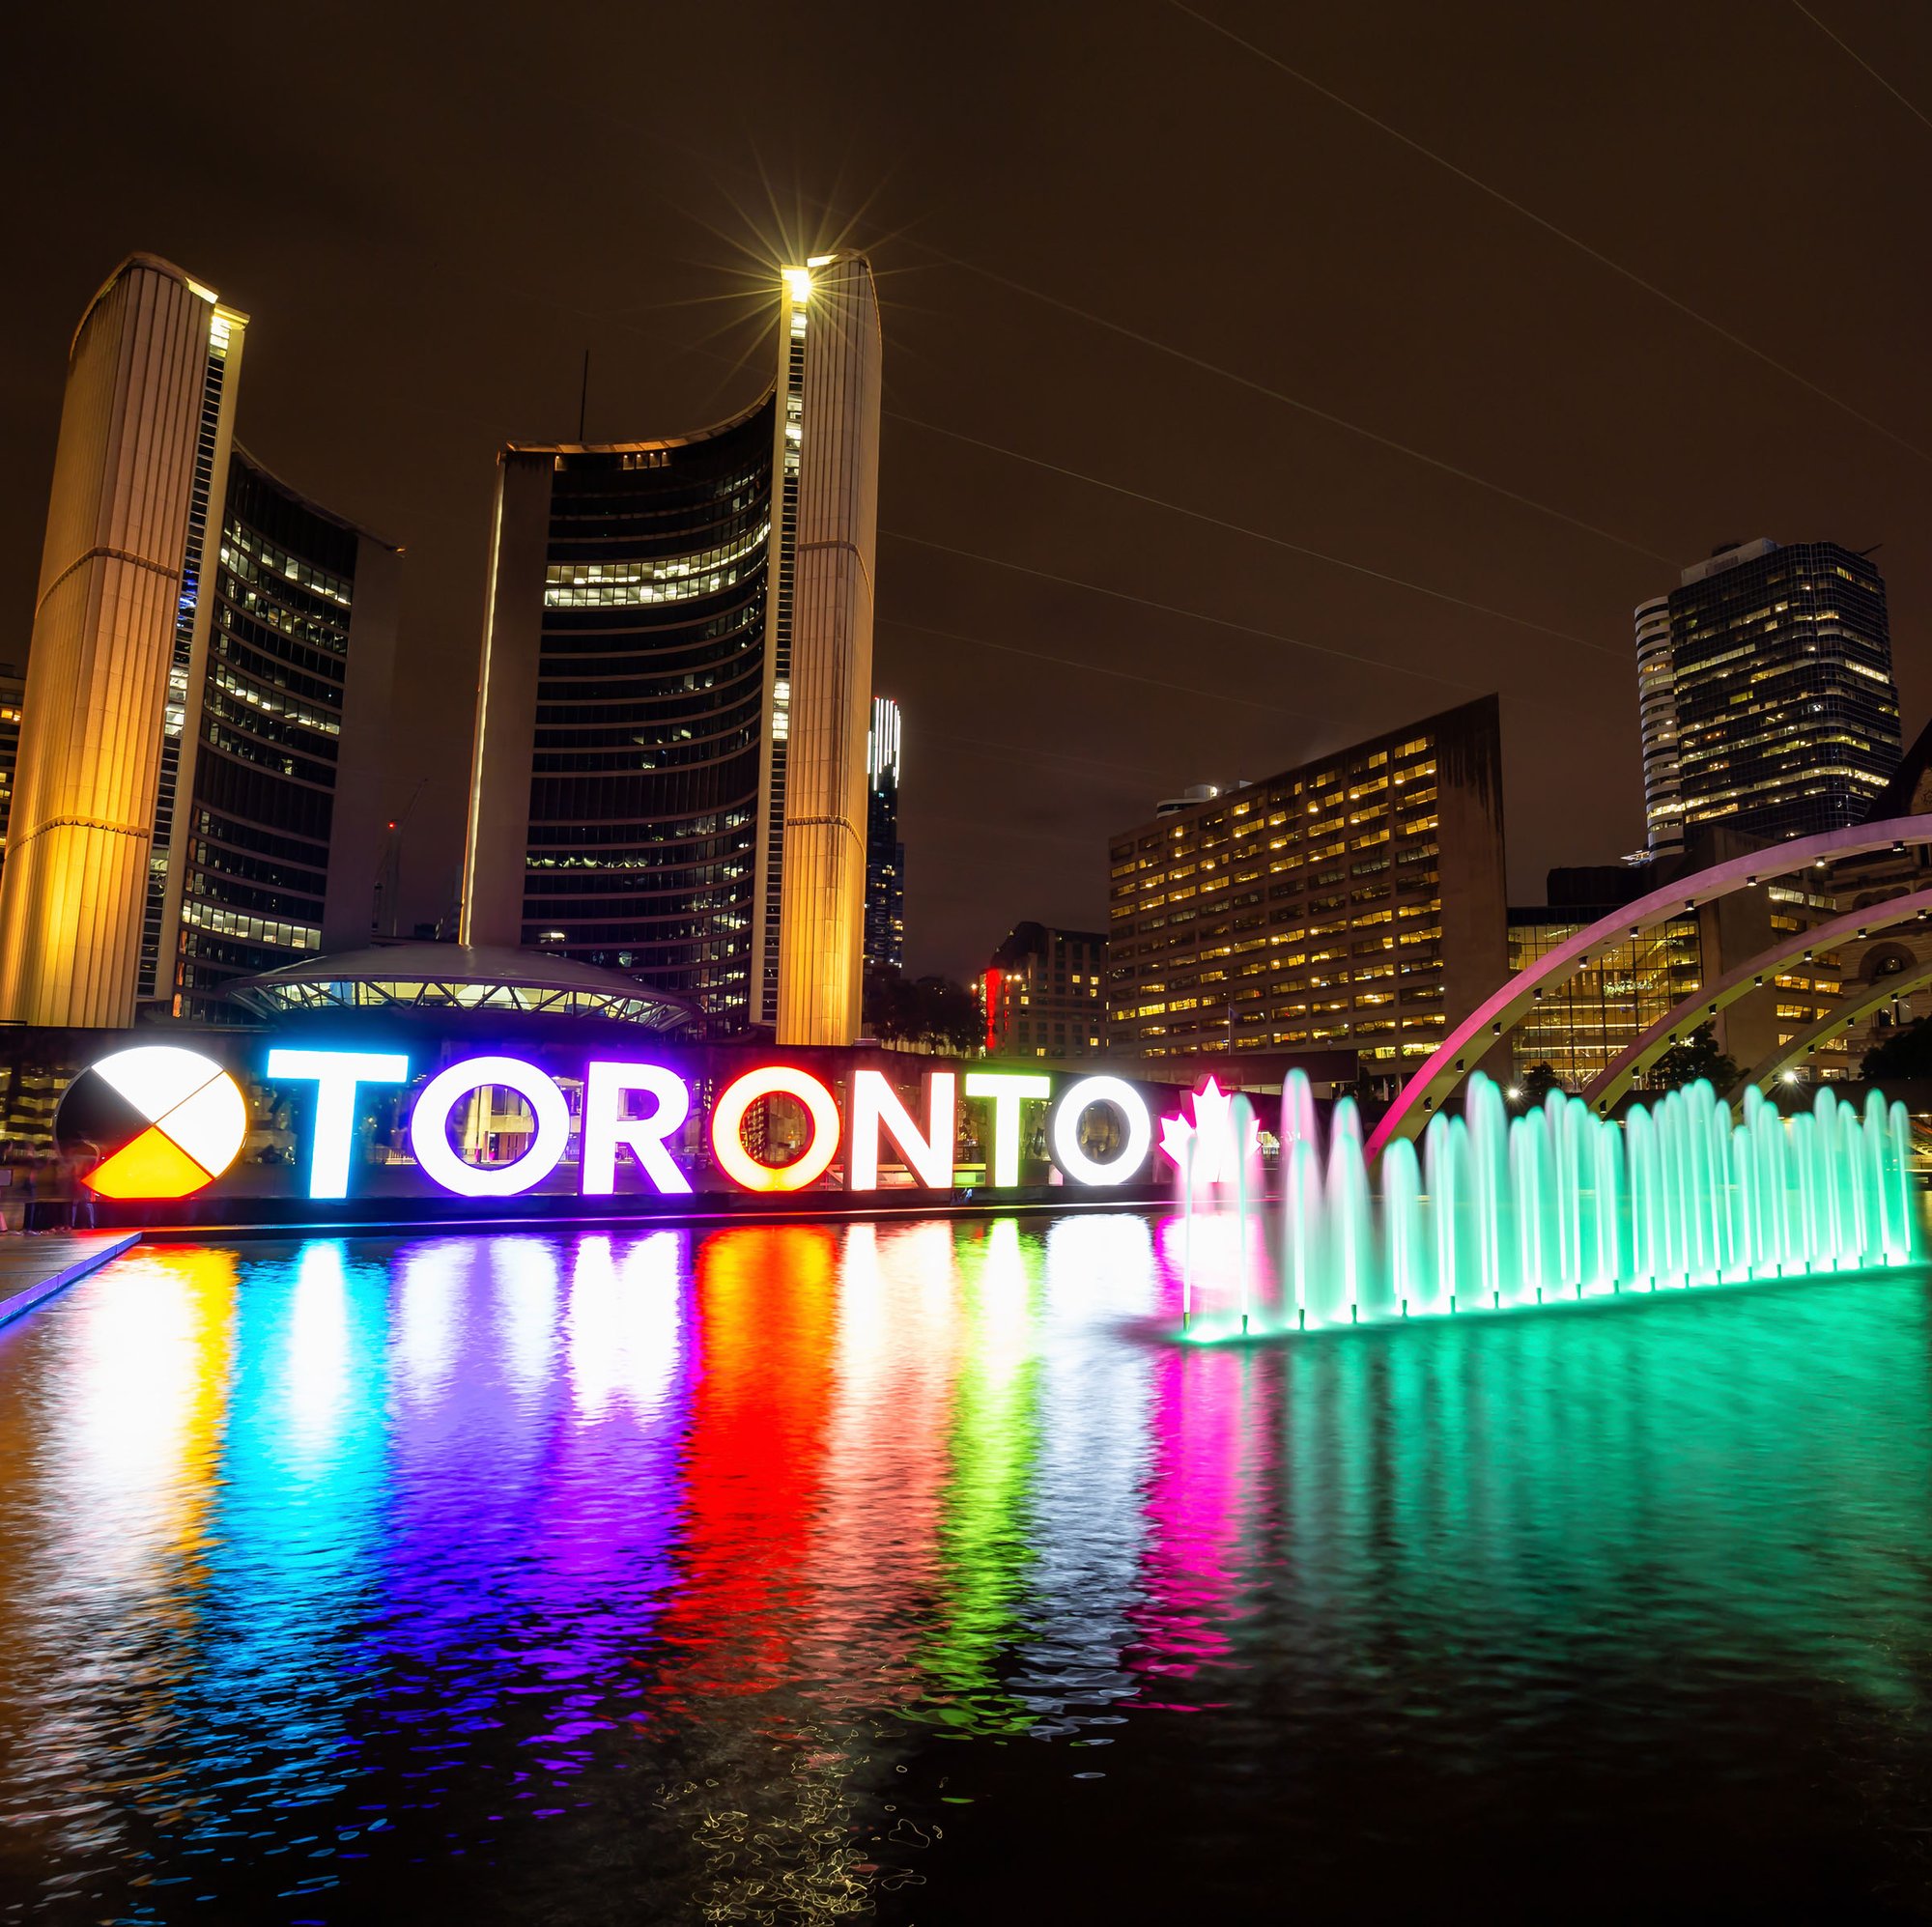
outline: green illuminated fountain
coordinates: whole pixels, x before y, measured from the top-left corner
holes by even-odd
[[[1283,1095],[1279,1216],[1271,1238],[1250,1172],[1251,1113],[1238,1096],[1228,1109],[1229,1147],[1221,1161],[1241,1175],[1219,1187],[1234,1215],[1236,1258],[1212,1278],[1196,1275],[1194,1156],[1184,1162],[1183,1327],[1194,1341],[1409,1318],[1486,1314],[1624,1294],[1835,1274],[1906,1263],[1913,1259],[1915,1204],[1906,1109],[1872,1091],[1861,1111],[1822,1087],[1809,1113],[1785,1118],[1753,1088],[1738,1119],[1703,1081],[1610,1122],[1559,1091],[1524,1114],[1511,1116],[1492,1080],[1472,1077],[1463,1117],[1435,1116],[1417,1147],[1397,1139],[1372,1183],[1353,1100],[1337,1103],[1324,1148],[1305,1076],[1292,1072]],[[1253,1289],[1251,1242],[1272,1243],[1273,1292]]]

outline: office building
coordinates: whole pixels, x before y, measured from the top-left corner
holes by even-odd
[[[24,699],[24,676],[13,665],[0,665],[0,874],[4,874],[4,862],[17,763]]]
[[[1243,1052],[1308,1053],[1353,1049],[1365,1073],[1385,1080],[1412,1069],[1501,980],[1507,966],[1499,705],[1492,695],[1255,782],[1240,784],[1159,815],[1111,839],[1107,1006],[1109,1054],[1151,1059]]]
[[[1698,913],[1693,910],[1593,950],[1589,960],[1559,984],[1549,986],[1511,1032],[1515,1077],[1547,1063],[1563,1089],[1577,1093],[1674,1005],[1699,988],[1705,977]],[[1524,970],[1582,929],[1645,893],[1662,880],[1656,861],[1550,870],[1548,876],[1546,904],[1509,907],[1509,974]]]
[[[868,801],[866,911],[864,959],[866,966],[901,970],[904,951],[904,846],[898,836],[898,804],[901,753],[901,725],[897,704],[889,697],[874,697],[867,751]]]
[[[1015,924],[977,981],[977,989],[986,1023],[985,1048],[991,1056],[1060,1060],[1100,1056],[1105,1052],[1106,1011],[1104,981],[1108,944],[1105,933],[1050,928],[1034,921]]]
[[[168,1014],[216,1021],[237,1013],[221,995],[223,985],[327,951],[359,949],[370,939],[384,837],[383,794],[402,553],[291,490],[237,445],[225,467],[222,514],[200,577],[190,665],[174,737],[174,780],[163,787],[168,842],[156,851],[164,895],[156,921],[156,968],[144,988]]]
[[[848,1044],[859,1034],[866,893],[868,739],[881,338],[872,275],[862,256],[841,253],[783,273],[776,385],[753,409],[715,428],[669,439],[605,444],[512,444],[499,458],[465,870],[462,933],[467,944],[536,947],[630,973],[701,1004],[714,1034],[766,1027],[784,1044]]]
[[[1647,848],[1654,854],[1682,848],[1683,819],[1672,667],[1669,596],[1660,596],[1636,607],[1635,625]]]
[[[192,614],[196,553],[232,427],[235,382],[246,319],[170,263],[139,254],[126,262],[91,300],[72,338],[35,612],[6,867],[0,882],[0,1020],[48,1025],[120,1026],[133,1017],[169,717]]]
[[[1791,933],[1814,926],[1834,915],[1838,897],[1809,887],[1809,874],[1777,878],[1672,917],[1666,922],[1593,949],[1591,959],[1561,983],[1548,986],[1510,1034],[1515,1077],[1547,1063],[1564,1089],[1577,1092],[1648,1029],[1709,982],[1721,978]],[[1652,861],[1549,870],[1547,904],[1509,910],[1510,972],[1518,973],[1593,922],[1710,863],[1747,853],[1752,845],[1727,832],[1701,832],[1694,854],[1669,853]],[[1718,1045],[1745,1069],[1825,1013],[1840,993],[1839,953],[1828,951],[1796,960],[1710,1019]],[[1811,1078],[1832,1079],[1846,1074],[1845,1047],[1837,1041],[1823,1047],[1807,1065]]]
[[[1845,1001],[1870,1002],[1874,991],[1893,990],[1841,1037],[1806,1056],[1831,1063],[1834,1046],[1843,1052],[1843,1075],[1857,1076],[1867,1050],[1888,1040],[1896,1029],[1932,1014],[1932,991],[1920,978],[1932,974],[1932,925],[1915,921],[1878,929],[1841,945],[1835,957]],[[1840,915],[1932,887],[1932,845],[1893,845],[1833,865],[1829,884]],[[1905,751],[1891,780],[1873,802],[1868,820],[1875,822],[1932,812],[1932,723],[1928,723]]]
[[[1647,827],[1652,851],[1675,850],[1702,827],[1719,825],[1767,842],[1857,824],[1899,763],[1901,740],[1884,581],[1869,559],[1831,542],[1783,545],[1761,539],[1723,547],[1684,572],[1678,588],[1635,610]]]

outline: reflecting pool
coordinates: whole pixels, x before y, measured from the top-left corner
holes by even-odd
[[[1932,1911],[1932,1327],[1922,1271],[1589,1305],[1551,1316],[1381,1327],[1257,1348],[1176,1346],[1177,1226],[1122,1211],[1053,1219],[142,1247],[0,1336],[0,1915],[88,1919],[895,1920],[1457,1916],[1905,1917]]]

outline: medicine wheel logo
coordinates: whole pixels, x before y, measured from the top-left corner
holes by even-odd
[[[197,1053],[173,1046],[144,1046],[119,1052],[92,1065],[68,1088],[57,1112],[55,1135],[62,1151],[99,1159],[81,1180],[101,1198],[138,1200],[179,1198],[200,1190],[227,1169],[242,1149],[247,1131],[247,1105],[239,1086],[219,1064]]]

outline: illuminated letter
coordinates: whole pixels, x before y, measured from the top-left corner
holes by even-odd
[[[1051,1097],[1052,1083],[1049,1076],[1024,1073],[968,1071],[964,1087],[966,1096],[993,1099],[993,1155],[988,1181],[997,1188],[1011,1188],[1019,1182],[1020,1151],[1020,1107],[1023,1099]]]
[[[588,1064],[583,1102],[582,1155],[582,1189],[585,1196],[605,1196],[614,1192],[616,1153],[619,1145],[631,1149],[658,1193],[689,1194],[693,1187],[666,1148],[664,1141],[683,1125],[690,1112],[690,1092],[683,1080],[666,1066],[644,1063],[593,1062]],[[655,1099],[655,1108],[647,1118],[633,1119],[620,1118],[622,1094],[636,1091],[648,1091]]]
[[[728,1177],[748,1191],[793,1192],[812,1182],[828,1169],[838,1147],[839,1119],[832,1093],[818,1078],[801,1069],[775,1064],[745,1073],[726,1088],[716,1100],[711,1120],[711,1144],[716,1161]],[[805,1105],[812,1132],[801,1156],[786,1166],[775,1168],[755,1160],[743,1146],[741,1129],[746,1110],[759,1098],[779,1094],[789,1095]]]
[[[1145,1100],[1130,1085],[1114,1075],[1084,1078],[1065,1093],[1053,1118],[1052,1140],[1055,1157],[1065,1174],[1078,1182],[1090,1185],[1116,1185],[1129,1180],[1147,1159],[1152,1137],[1151,1119]],[[1079,1145],[1079,1122],[1089,1107],[1099,1102],[1111,1103],[1122,1112],[1126,1121],[1126,1145],[1119,1156],[1104,1165],[1089,1157]]]
[[[408,1059],[402,1055],[272,1048],[267,1059],[267,1075],[271,1081],[315,1079],[317,1085],[308,1194],[312,1199],[346,1197],[354,1132],[355,1090],[359,1083],[403,1083],[409,1075]]]
[[[419,1167],[439,1186],[466,1197],[507,1196],[527,1190],[554,1170],[568,1144],[570,1125],[568,1104],[556,1084],[533,1064],[508,1057],[476,1057],[453,1064],[434,1077],[419,1095],[411,1119],[411,1140]],[[491,1086],[514,1090],[531,1105],[537,1128],[525,1155],[501,1167],[480,1167],[468,1163],[451,1148],[447,1134],[448,1118],[457,1102],[478,1088]]]
[[[933,1072],[928,1079],[926,1132],[922,1136],[882,1071],[867,1068],[857,1070],[851,1086],[847,1188],[856,1192],[878,1189],[879,1134],[888,1131],[921,1184],[933,1189],[949,1188],[952,1182],[955,1118],[955,1076],[952,1071]]]

